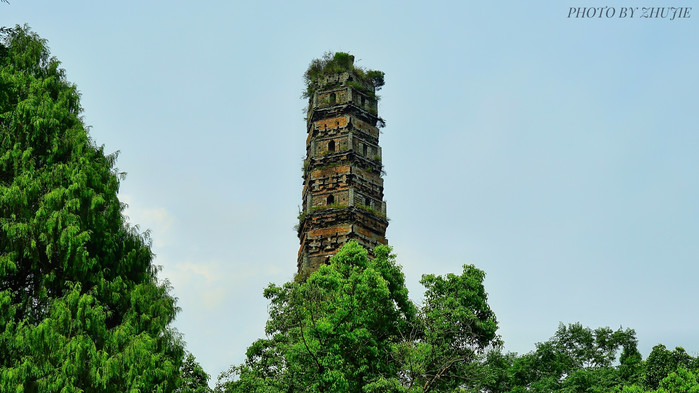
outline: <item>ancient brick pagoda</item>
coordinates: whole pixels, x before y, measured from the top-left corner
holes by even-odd
[[[376,86],[363,70],[353,67],[353,57],[348,56],[348,64],[312,78],[313,89],[308,93],[309,99],[307,119],[307,132],[306,155],[303,172],[303,207],[299,217],[298,234],[300,241],[297,265],[299,272],[308,269],[316,269],[326,262],[349,240],[355,240],[370,251],[378,245],[387,243],[385,235],[388,222],[386,215],[386,204],[383,200],[383,187],[381,153],[378,127],[384,123],[378,116],[377,107]],[[381,85],[384,76],[381,72]]]

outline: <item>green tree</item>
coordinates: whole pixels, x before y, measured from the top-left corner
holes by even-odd
[[[672,372],[661,381],[657,393],[699,393],[699,383],[695,374],[688,370],[680,366],[677,370]]]
[[[656,389],[664,378],[680,368],[687,368],[694,363],[694,359],[681,347],[676,347],[674,351],[671,351],[661,344],[654,346],[646,361],[645,372],[646,377],[645,382],[646,387],[650,389]]]
[[[191,353],[187,353],[180,369],[181,377],[179,388],[174,393],[207,393],[211,392],[208,386],[209,375],[204,370]]]
[[[485,392],[492,393],[501,393],[510,392],[513,387],[513,380],[512,376],[514,363],[517,358],[517,354],[512,352],[505,353],[502,346],[495,346],[479,356],[478,360],[474,365],[475,382],[464,391],[469,392],[476,392],[481,393]]]
[[[621,391],[623,393],[699,393],[699,382],[696,374],[689,370],[683,367],[680,367],[676,370],[671,372],[659,382],[658,390],[652,390],[648,388],[644,388],[638,384],[624,387]]]
[[[640,355],[637,350],[637,343],[634,330],[628,329],[619,329],[615,331],[609,328],[600,328],[593,330],[577,323],[566,326],[561,324],[556,333],[550,340],[536,345],[536,350],[515,359],[512,365],[512,391],[555,392],[608,392],[631,384],[637,379],[640,372]],[[620,363],[618,367],[614,365],[619,350],[621,350]]]
[[[396,374],[396,364],[390,361],[391,343],[399,339],[401,327],[416,313],[407,296],[403,276],[386,247],[376,248],[376,258],[370,260],[365,249],[355,243],[349,243],[333,257],[330,266],[323,266],[302,282],[289,282],[282,286],[270,285],[265,291],[265,297],[271,301],[270,316],[266,329],[268,338],[256,341],[247,351],[247,360],[243,365],[233,368],[232,373],[238,380],[224,377],[219,385],[221,390],[237,392],[291,392],[298,391],[355,392],[384,374]]]
[[[25,27],[20,26],[2,32],[0,47],[0,391],[49,392],[115,392],[120,391],[163,392],[175,390],[184,349],[169,326],[178,310],[166,284],[158,282],[147,235],[128,225],[122,214],[123,206],[118,199],[119,176],[114,167],[116,155],[107,155],[91,141],[80,116],[79,92],[67,81],[58,61],[50,56],[45,41]]]
[[[266,328],[267,338],[256,341],[248,348],[246,361],[220,377],[217,392],[446,392],[467,384],[475,354],[497,341],[495,318],[486,301],[486,295],[482,285],[483,272],[471,266],[465,266],[463,275],[425,276],[423,282],[427,288],[424,306],[419,309],[409,300],[402,273],[388,247],[380,246],[374,250],[375,258],[369,259],[365,250],[355,242],[349,242],[334,256],[329,264],[312,273],[303,281],[293,281],[280,286],[271,284],[264,292],[270,303],[270,317]]]
[[[478,381],[468,392],[491,393],[555,392],[568,393],[588,392],[593,393],[670,393],[699,392],[696,371],[697,359],[690,357],[681,346],[670,352],[664,345],[657,345],[644,363],[638,349],[634,331],[630,329],[619,329],[615,331],[608,328],[589,329],[577,323],[566,326],[562,324],[550,340],[536,345],[536,350],[520,356],[511,353],[503,354],[500,347],[486,353],[475,367]],[[621,351],[617,362],[616,354]]]
[[[640,383],[643,380],[644,366],[641,355],[637,348],[637,342],[635,338],[627,340],[624,344],[622,352],[619,358],[618,375],[620,382],[623,386]]]
[[[414,339],[403,342],[410,348],[408,361],[403,362],[404,369],[402,373],[411,377],[409,386],[419,385],[424,392],[435,391],[452,391],[460,387],[474,385],[476,374],[474,367],[477,355],[487,348],[501,343],[496,333],[497,325],[495,315],[487,303],[487,295],[482,283],[485,273],[471,265],[464,265],[462,275],[450,274],[446,276],[424,275],[421,282],[426,288],[423,306],[420,311],[420,329],[415,330],[418,334]]]

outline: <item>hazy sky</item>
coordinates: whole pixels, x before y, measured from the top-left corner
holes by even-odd
[[[387,236],[405,272],[412,299],[421,301],[420,274],[458,272],[468,262],[486,271],[485,285],[507,350],[523,353],[553,335],[559,323],[635,328],[644,357],[657,342],[699,355],[699,286],[699,6],[692,9],[687,18],[641,18],[643,6],[696,6],[693,0],[538,1],[419,1],[258,1],[254,2],[194,1],[14,1],[0,4],[0,25],[27,24],[44,39],[81,92],[85,121],[95,142],[108,152],[121,151],[117,166],[128,174],[120,190],[131,222],[151,231],[162,279],[170,279],[182,310],[174,323],[197,358],[213,379],[230,365],[242,361],[246,347],[263,333],[268,307],[261,290],[270,282],[281,284],[294,276],[299,241],[293,229],[301,202],[301,172],[306,135],[303,117],[302,75],[311,60],[330,50],[354,53],[357,65],[382,70],[387,74],[378,113],[388,121],[380,140],[386,170],[385,193],[390,221]],[[607,6],[604,18],[568,18],[571,7]],[[624,7],[636,7],[634,17],[619,18]]]

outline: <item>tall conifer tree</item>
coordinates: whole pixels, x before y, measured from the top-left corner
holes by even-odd
[[[117,198],[119,177],[114,166],[115,155],[107,155],[91,141],[80,116],[79,94],[75,86],[68,82],[57,60],[51,57],[45,41],[25,27],[2,29],[0,45],[0,391],[49,392],[163,392],[175,390],[183,354],[182,345],[169,326],[176,314],[175,300],[168,294],[167,286],[157,282],[153,257],[147,237],[128,225],[122,213],[124,207]]]

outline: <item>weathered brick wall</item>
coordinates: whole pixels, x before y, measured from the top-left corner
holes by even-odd
[[[351,102],[351,98],[350,93],[348,88],[342,88],[323,92],[318,94],[316,100],[316,107],[322,107]]]
[[[334,191],[319,193],[311,193],[311,204],[312,208],[322,208],[328,206],[338,205],[345,206],[349,206],[349,190],[343,190],[339,191]],[[329,204],[328,199],[329,195],[333,197],[333,202]]]
[[[314,128],[317,130],[326,130],[341,127],[346,127],[349,121],[349,117],[345,116],[340,117],[336,117],[327,119],[319,120],[314,122]]]
[[[314,157],[318,157],[329,154],[333,154],[339,152],[350,150],[349,140],[347,132],[343,135],[338,135],[334,137],[330,138],[318,138],[314,140],[313,147],[314,147],[310,153]],[[334,150],[330,150],[330,142],[334,143]]]
[[[373,126],[368,123],[357,118],[352,118],[352,126],[356,129],[361,131],[371,136],[373,136],[377,141],[380,133],[377,127]]]
[[[373,160],[381,157],[381,152],[379,146],[370,142],[369,141],[357,138],[352,138],[352,150],[363,156],[368,159],[372,159]]]
[[[366,94],[356,91],[354,91],[352,95],[352,103],[360,107],[373,113],[377,113],[377,102],[375,98],[373,98]]]
[[[365,178],[353,176],[352,179],[352,187],[355,193],[355,204],[362,204],[366,205],[361,198],[371,198],[377,203],[383,200],[383,188],[382,184],[379,184],[370,182]]]
[[[299,264],[304,254],[310,257],[309,262],[312,268],[317,268],[321,263],[326,263],[329,256],[334,255],[340,247],[350,240],[356,240],[371,252],[377,244],[388,244],[384,235],[388,222],[384,219],[378,219],[372,215],[357,208],[350,209],[329,209],[314,213],[310,220],[306,223],[307,227],[302,233],[302,245],[299,251]]]
[[[352,169],[348,166],[339,166],[330,168],[320,169],[313,171],[308,182],[310,191],[315,194],[319,194],[334,191],[347,189],[350,185],[348,181]]]

